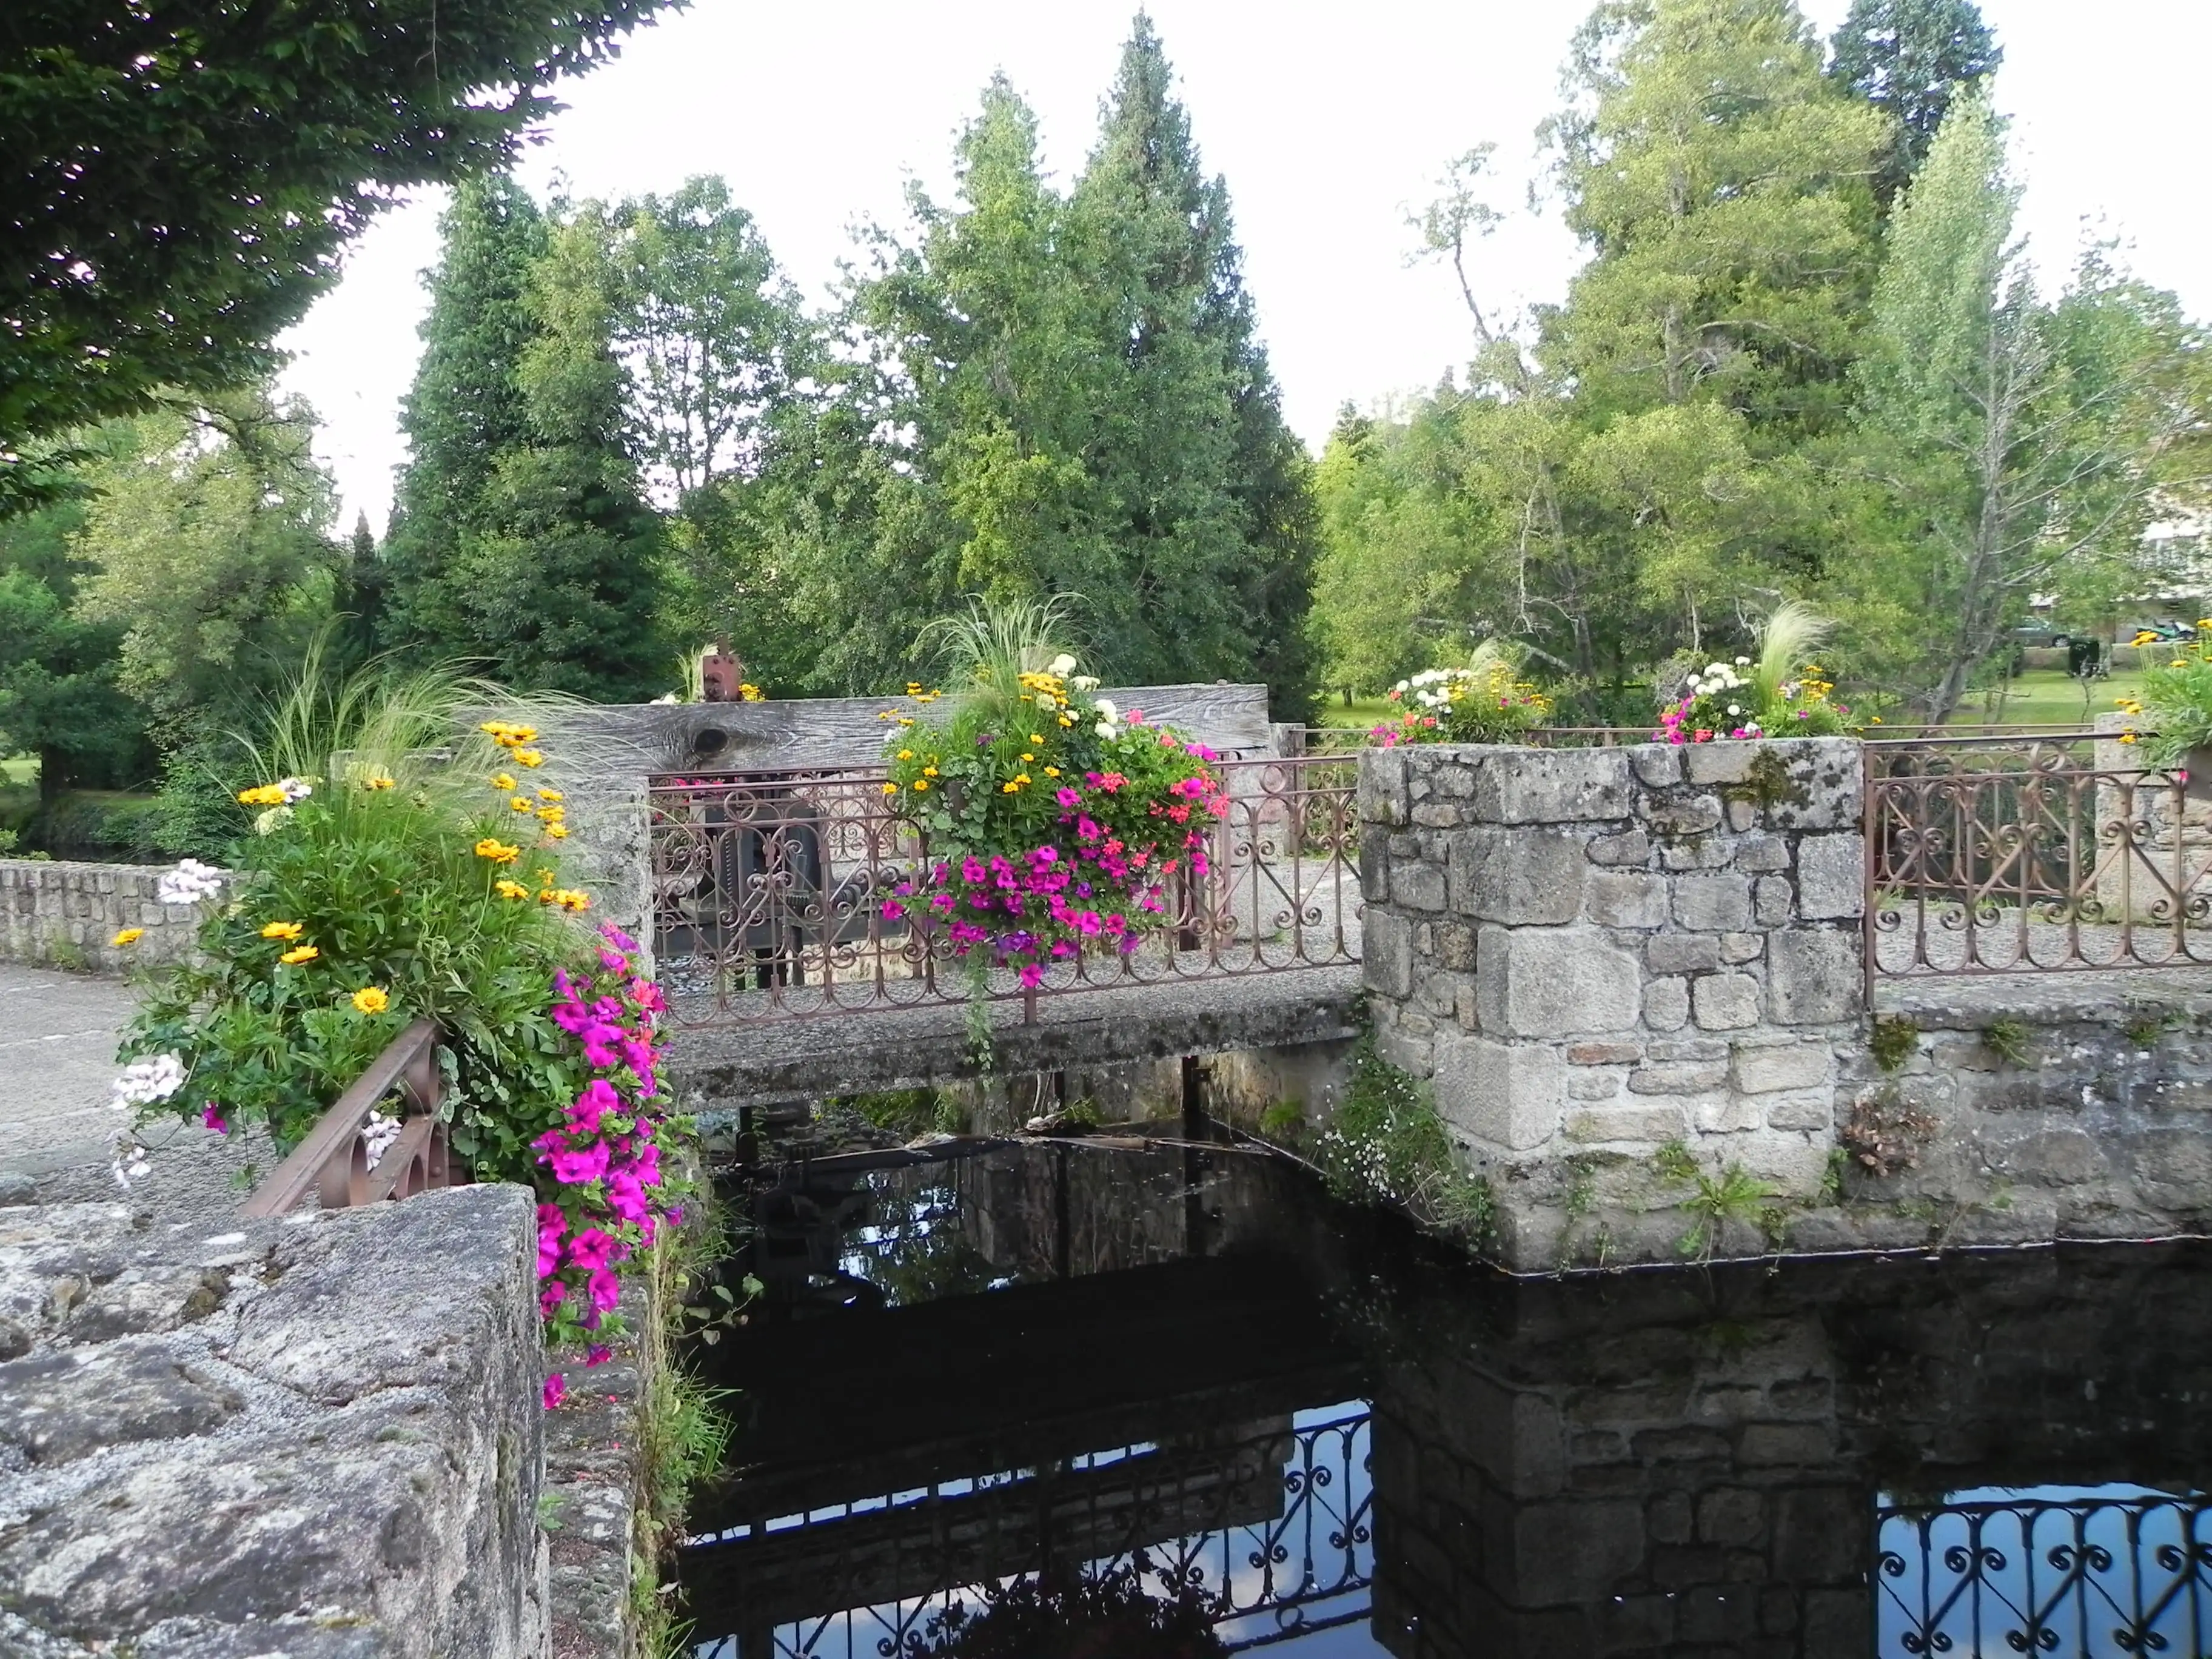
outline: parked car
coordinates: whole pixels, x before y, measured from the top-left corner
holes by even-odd
[[[2055,629],[2046,623],[2033,622],[2014,628],[2011,636],[2015,645],[2023,647],[2052,647],[2063,648],[2071,643],[2073,635],[2069,631]]]

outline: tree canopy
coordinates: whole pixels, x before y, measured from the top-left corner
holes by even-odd
[[[556,107],[548,88],[614,54],[618,39],[675,0],[383,0],[370,7],[275,7],[253,0],[15,0],[0,11],[0,127],[9,134],[0,207],[0,508],[55,482],[23,447],[108,416],[143,408],[161,387],[216,391],[250,382],[276,367],[270,341],[334,281],[342,246],[404,186],[456,181],[507,165],[533,126]]]

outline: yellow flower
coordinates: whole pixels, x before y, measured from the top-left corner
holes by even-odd
[[[261,936],[265,939],[289,941],[298,939],[304,931],[303,924],[297,921],[274,921],[261,928]]]
[[[2200,629],[2212,629],[2212,618],[2199,618],[2195,625]]]
[[[907,694],[911,696],[919,696],[923,689],[921,682],[909,680],[907,684]]]
[[[1882,723],[1881,718],[1878,715],[1869,716],[1871,723],[1877,724]]]
[[[237,798],[241,804],[258,806],[282,805],[287,804],[286,793],[282,786],[272,784],[251,788],[239,793]]]
[[[283,953],[279,958],[280,963],[289,965],[299,965],[314,959],[320,955],[319,948],[310,945],[302,945]]]
[[[389,1006],[389,997],[383,989],[374,987],[367,987],[354,992],[350,1000],[355,1010],[364,1015],[374,1015],[386,1012]]]
[[[901,761],[908,761],[914,758],[914,752],[909,749],[901,749],[896,755],[896,758]]]
[[[544,756],[540,750],[530,748],[517,748],[513,752],[512,757],[518,763],[526,768],[536,768],[543,764]]]
[[[565,808],[559,805],[549,805],[538,809],[537,816],[543,821],[548,823],[558,823],[565,819]]]
[[[2169,667],[2177,668],[2186,665],[2186,659],[2180,657],[2176,657],[2170,661]]]
[[[538,896],[540,902],[549,903],[567,911],[580,912],[589,908],[590,901],[588,895],[578,889],[563,888],[541,891]]]
[[[564,794],[559,791],[540,787],[535,792],[541,800],[556,803],[563,801],[565,798]]]
[[[564,824],[556,823],[546,825],[545,833],[551,839],[559,840],[567,838],[568,832]]]
[[[2119,735],[2118,741],[2124,744],[2133,744],[2138,740],[2136,734],[2132,732],[2124,732]]]
[[[1034,744],[1042,744],[1045,740],[1040,733],[1032,732],[1030,736],[1030,741]]]
[[[886,782],[883,787],[883,793],[887,796],[896,795],[899,790],[899,785],[895,782]]]
[[[765,692],[760,686],[749,683],[741,683],[738,690],[740,702],[758,703],[767,700]]]
[[[520,848],[516,845],[501,842],[493,837],[486,837],[475,843],[474,851],[477,856],[501,864],[513,863],[519,856]]]
[[[1033,781],[1026,771],[1017,775],[1014,782],[1022,785],[1027,785]]]
[[[929,785],[926,778],[916,780],[912,787],[916,793],[925,792],[929,788]]]
[[[517,787],[517,781],[512,775],[505,772],[501,772],[494,775],[489,781],[491,787],[503,792],[512,791]]]
[[[501,878],[495,883],[495,890],[501,898],[512,901],[528,897],[529,890],[521,884],[507,878]]]
[[[924,768],[924,777],[936,777],[939,775],[939,769],[933,763]]]
[[[898,724],[902,726],[910,727],[916,723],[911,717],[899,717]]]
[[[1010,794],[1018,792],[1020,786],[1018,782],[1009,781],[1001,786],[1002,793]]]
[[[1035,761],[1035,755],[1031,752],[1024,751],[1018,757],[1019,762],[1025,763]]]
[[[1059,724],[1063,727],[1072,727],[1076,722],[1072,715],[1064,713],[1060,716]]]
[[[1053,778],[1059,778],[1061,775],[1060,769],[1048,765],[1044,769],[1045,775]]]
[[[380,772],[373,775],[362,781],[362,787],[370,791],[383,791],[393,789],[396,781],[389,775]]]
[[[143,937],[144,930],[139,927],[128,927],[119,931],[112,937],[112,945],[117,947],[127,946],[134,943]]]
[[[508,803],[512,810],[520,812],[530,812],[535,810],[534,805],[527,797],[518,794],[511,797]]]

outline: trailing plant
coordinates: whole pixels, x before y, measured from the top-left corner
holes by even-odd
[[[1881,1070],[1893,1073],[1907,1062],[1917,1051],[1920,1031],[1916,1023],[1908,1016],[1875,1017],[1869,1040],[1869,1049]]]
[[[679,1127],[658,1084],[653,1023],[661,1002],[618,930],[587,928],[588,895],[562,882],[558,847],[568,833],[559,791],[525,782],[544,762],[532,726],[496,720],[456,739],[459,708],[486,690],[447,674],[364,675],[327,687],[312,662],[248,752],[264,781],[234,792],[253,823],[228,857],[236,878],[197,934],[198,957],[151,974],[121,1048],[116,1102],[145,1120],[178,1116],[221,1133],[252,1123],[288,1152],[410,1022],[427,1018],[439,1025],[443,1118],[453,1150],[477,1178],[532,1184],[539,1193],[541,1303],[553,1340],[611,1334],[621,1264],[653,1237],[677,1192],[659,1166],[663,1137]],[[196,903],[226,892],[222,875],[187,859],[161,881],[164,901]],[[117,1133],[117,1178],[126,1185],[146,1164],[132,1129]],[[381,1110],[370,1120],[372,1156],[399,1133],[399,1118]]]
[[[1354,1201],[1403,1206],[1419,1220],[1478,1241],[1488,1234],[1493,1219],[1492,1194],[1486,1180],[1467,1173],[1437,1113],[1428,1086],[1379,1056],[1370,1030],[1362,1035],[1353,1052],[1349,1086],[1326,1127],[1313,1140],[1312,1158],[1336,1195]]]
[[[1403,710],[1395,719],[1375,726],[1369,733],[1371,743],[1385,748],[1406,743],[1508,744],[1542,722],[1550,714],[1553,702],[1535,684],[1522,678],[1519,661],[1509,648],[1495,639],[1483,641],[1466,666],[1425,671],[1397,683],[1386,696]]]
[[[939,694],[910,685],[911,713],[884,710],[892,751],[884,792],[898,811],[924,830],[933,858],[884,904],[887,919],[908,918],[982,973],[994,966],[1015,967],[1024,987],[1037,986],[1052,966],[1093,951],[1127,954],[1176,919],[1170,907],[1182,890],[1207,874],[1209,827],[1229,806],[1210,765],[1217,753],[1095,695],[1097,679],[1076,675],[1071,653],[1045,655],[1048,608],[978,609],[945,626],[956,679],[969,689],[948,720],[929,712]]]

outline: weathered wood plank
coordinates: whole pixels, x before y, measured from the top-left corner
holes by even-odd
[[[534,711],[533,717],[567,773],[643,774],[768,767],[872,768],[882,759],[886,727],[880,715],[886,708],[911,709],[902,699],[775,700],[761,703],[577,706]],[[1271,736],[1265,686],[1221,684],[1109,689],[1103,693],[1125,711],[1139,709],[1149,720],[1170,725],[1227,755],[1268,753]]]

